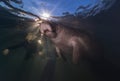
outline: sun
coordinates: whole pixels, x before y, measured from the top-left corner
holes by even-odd
[[[41,18],[46,20],[50,18],[51,17],[50,13],[48,13],[44,12],[41,16]]]

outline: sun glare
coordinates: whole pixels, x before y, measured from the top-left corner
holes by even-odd
[[[38,43],[41,44],[42,44],[42,40],[38,40]]]
[[[41,16],[41,18],[46,20],[50,18],[50,14],[48,13],[43,13]]]

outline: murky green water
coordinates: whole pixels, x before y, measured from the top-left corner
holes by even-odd
[[[104,63],[100,65],[99,64],[93,68],[93,67],[89,62],[85,61],[81,61],[79,65],[74,65],[70,59],[66,62],[62,59],[56,58],[56,53],[54,48],[50,41],[47,38],[47,43],[45,39],[45,42],[42,48],[41,47],[42,50],[38,49],[44,53],[42,54],[35,54],[34,56],[27,60],[25,60],[26,52],[26,50],[24,46],[18,47],[20,48],[9,50],[11,51],[7,54],[9,55],[3,55],[3,50],[11,46],[13,46],[20,43],[25,40],[26,34],[27,36],[28,31],[31,32],[30,29],[26,30],[23,30],[24,29],[25,29],[21,24],[20,29],[15,26],[19,26],[17,25],[19,24],[16,18],[15,21],[13,16],[12,16],[7,15],[6,17],[2,17],[0,13],[0,15],[0,60],[0,81],[108,81],[112,80],[116,81],[118,80],[115,80],[119,75],[116,74],[119,73],[119,68],[118,68],[114,65],[112,65],[116,63],[118,67],[119,65],[119,38],[119,28],[117,31],[117,25],[115,30],[112,29],[114,25],[112,26],[107,27],[103,25],[97,29],[96,28],[97,34],[98,36],[102,36],[100,38],[104,44],[106,52],[105,57],[105,58],[110,60],[111,62]],[[30,25],[24,24],[26,25],[25,27],[32,27],[32,25]],[[116,41],[111,39],[115,39],[116,37]],[[12,21],[11,18],[11,16],[12,17]],[[97,23],[100,24],[102,23]],[[109,27],[109,32],[108,30]],[[23,28],[22,30],[21,29],[22,28]],[[114,36],[113,34],[114,32]]]

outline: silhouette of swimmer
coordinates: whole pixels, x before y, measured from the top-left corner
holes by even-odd
[[[42,50],[42,46],[39,45],[36,39],[38,38],[38,37],[31,33],[28,33],[28,34],[23,42],[20,43],[16,45],[8,47],[7,49],[3,50],[3,54],[5,55],[9,55],[7,54],[11,51],[10,50],[18,49],[16,48],[24,47],[26,51],[26,54],[24,59],[27,60],[31,58],[40,51]]]

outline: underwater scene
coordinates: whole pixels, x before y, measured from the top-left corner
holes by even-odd
[[[0,0],[0,81],[120,81],[120,37],[119,39],[120,33],[120,0]]]

